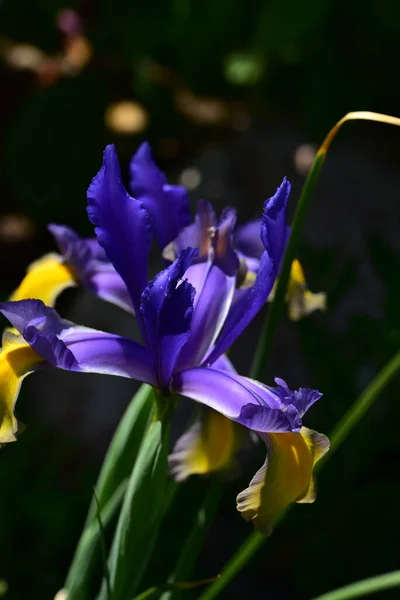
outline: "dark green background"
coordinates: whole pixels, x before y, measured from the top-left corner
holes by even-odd
[[[305,0],[253,0],[169,0],[142,2],[127,0],[84,0],[70,4],[82,15],[85,33],[95,47],[93,59],[80,75],[43,88],[33,73],[14,70],[0,62],[0,223],[10,212],[25,215],[36,225],[33,236],[16,241],[0,235],[1,296],[6,297],[22,277],[28,263],[54,247],[45,229],[47,222],[64,222],[89,235],[91,230],[85,215],[85,192],[99,167],[104,144],[115,141],[124,167],[142,139],[151,141],[158,161],[174,181],[184,167],[197,165],[203,178],[192,199],[208,196],[219,209],[227,203],[237,206],[241,221],[260,213],[263,199],[272,193],[285,173],[294,183],[291,214],[304,179],[293,166],[294,150],[304,142],[320,143],[332,125],[349,110],[373,110],[398,115],[400,95],[398,83],[400,4],[392,0]],[[305,424],[327,433],[368,382],[398,349],[400,337],[400,259],[399,178],[400,130],[364,123],[347,125],[331,151],[309,215],[300,254],[312,290],[328,292],[329,310],[296,324],[282,323],[264,378],[270,384],[275,374],[286,378],[292,387],[311,385],[325,393]],[[112,432],[135,386],[96,377],[82,389],[80,376],[41,373],[24,383],[17,414],[29,427],[18,442],[0,452],[0,576],[9,582],[9,600],[52,598],[63,583],[100,464]],[[319,497],[315,506],[296,506],[262,550],[221,597],[307,598],[347,582],[399,568],[400,495],[399,382],[392,383],[319,477]],[[61,51],[62,37],[55,24],[56,13],[66,5],[55,0],[4,0],[0,8],[0,41],[29,42],[52,54]],[[194,577],[214,576],[251,529],[235,511],[235,495],[245,486],[263,458],[260,448],[244,467],[242,479],[229,484]],[[162,582],[181,546],[183,536],[207,482],[194,480],[180,493],[158,544],[157,572],[149,574],[149,584]],[[237,131],[232,121],[206,126],[193,123],[175,107],[176,85],[190,89],[195,95],[216,97],[251,117],[246,131]],[[60,312],[89,325],[127,332],[124,317],[116,310],[69,291],[58,302]],[[149,128],[139,136],[118,136],[105,129],[104,112],[110,102],[132,98],[144,104],[150,115]],[[262,319],[261,314],[231,354],[239,372],[246,373]],[[230,78],[232,53],[245,60],[254,76],[239,86]],[[165,85],[148,76],[149,61],[168,67],[176,83]],[[394,591],[378,597],[398,597]]]

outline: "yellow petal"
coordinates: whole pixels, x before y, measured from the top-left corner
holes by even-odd
[[[13,293],[9,299],[14,301],[32,298],[42,300],[47,306],[53,306],[58,295],[66,288],[76,285],[76,279],[70,267],[64,263],[62,257],[56,254],[47,254],[29,266],[25,277],[19,286]]]
[[[4,332],[0,354],[0,444],[15,441],[18,428],[18,423],[14,413],[14,408],[22,381],[25,376],[32,372],[37,365],[44,362],[42,358],[18,335],[9,329]]]
[[[192,474],[206,474],[227,469],[234,463],[234,455],[240,442],[241,436],[240,426],[214,410],[204,410],[202,416],[194,424],[178,441],[169,459],[171,473],[176,481],[182,481]]]
[[[240,493],[237,498],[237,507],[245,519],[254,523],[257,528],[267,535],[271,533],[273,524],[280,512],[293,502],[313,502],[315,498],[315,489],[312,472],[315,464],[329,449],[329,441],[325,436],[307,428],[303,427],[299,433],[273,433],[262,436],[266,443],[268,455],[264,464],[251,481],[248,488]]]
[[[290,320],[297,321],[317,310],[326,311],[326,294],[321,292],[319,293],[313,293],[308,289],[303,270],[299,261],[295,259],[292,264],[290,278],[288,286],[287,296],[289,315]]]

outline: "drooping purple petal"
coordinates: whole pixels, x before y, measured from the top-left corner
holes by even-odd
[[[59,339],[59,335],[63,330],[68,329],[71,325],[69,322],[61,319],[53,308],[45,306],[43,302],[39,300],[20,300],[22,301],[0,303],[0,311],[20,333],[31,347],[51,365],[70,370],[76,370],[77,366],[77,361],[73,355]]]
[[[154,385],[156,384],[152,358],[148,350],[134,341],[120,336],[82,327],[75,326],[61,333],[60,338],[77,361],[79,371],[83,372],[115,375],[134,379]]]
[[[166,269],[160,272],[147,286],[142,295],[142,300],[140,309],[145,329],[146,343],[154,359],[154,367],[159,385],[161,389],[167,388],[175,365],[176,359],[181,349],[186,342],[190,331],[195,291],[192,285],[185,280],[181,281],[190,263],[197,254],[197,248],[188,248],[183,251],[175,262]]]
[[[91,265],[93,260],[96,260],[96,246],[90,241],[80,237],[74,230],[64,225],[50,224],[47,228],[53,236],[66,262],[69,263],[77,274],[81,282],[86,283],[89,279]],[[99,247],[96,240],[95,244]]]
[[[147,284],[147,265],[152,236],[150,217],[142,203],[130,196],[126,191],[122,182],[119,164],[114,146],[108,145],[104,153],[103,164],[99,172],[94,178],[88,190],[88,215],[94,225],[98,241],[105,251],[107,256],[123,279],[131,296],[133,305],[137,314],[139,310],[141,294]]]
[[[216,410],[225,416],[238,422],[256,431],[297,431],[301,425],[301,421],[298,417],[298,413],[290,407],[285,412],[279,408],[271,407],[271,395],[265,389],[254,386],[247,378],[225,371],[219,371],[209,368],[196,368],[183,371],[173,377],[171,387],[174,392],[191,398]]]
[[[180,230],[190,222],[190,211],[189,200],[186,189],[179,185],[169,185],[164,174],[157,166],[153,160],[149,143],[143,142],[131,160],[130,165],[131,180],[130,185],[135,197],[142,202],[151,217],[156,239],[162,249],[176,238]]]
[[[302,424],[301,418],[296,408],[292,405],[288,405],[285,411],[278,409],[271,409],[264,406],[257,406],[249,404],[243,408],[237,421],[248,428],[258,432],[275,432],[290,431],[297,433],[300,431]]]
[[[60,318],[55,310],[46,306],[40,300],[25,300],[16,302],[6,302],[0,304],[0,311],[22,335],[27,343],[48,363],[52,366],[67,370],[110,374],[133,378],[153,384],[155,380],[152,370],[152,365],[148,351],[134,341],[118,336],[95,330],[77,326]]]
[[[265,303],[273,287],[279,268],[287,240],[286,207],[291,185],[285,179],[274,196],[265,202],[261,226],[261,236],[265,249],[260,261],[260,265],[254,285],[248,288],[233,304],[213,351],[207,358],[207,364],[211,364],[223,353],[229,348],[251,321]]]
[[[318,391],[318,390],[306,388],[301,388],[296,391],[292,391],[284,380],[280,378],[275,378],[275,381],[278,387],[269,389],[274,391],[280,399],[283,405],[293,404],[297,409],[300,415],[303,416],[312,405],[321,398],[323,394]]]

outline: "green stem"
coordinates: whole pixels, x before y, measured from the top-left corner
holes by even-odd
[[[270,306],[257,346],[251,370],[251,377],[257,379],[263,379],[266,360],[272,345],[278,322],[283,310],[288,281],[290,276],[292,262],[295,259],[299,244],[305,217],[311,201],[312,194],[314,190],[331,144],[345,122],[356,120],[364,120],[383,123],[400,127],[400,119],[395,117],[368,111],[357,111],[346,114],[329,132],[319,149],[307,177],[301,193],[294,217],[291,231],[278,280],[275,296]]]
[[[168,583],[187,581],[191,574],[199,553],[202,548],[204,539],[213,520],[221,496],[224,488],[218,480],[214,479],[210,483],[207,492],[203,501],[199,508],[197,515],[183,546],[177,563],[173,572],[169,578]],[[161,600],[171,600],[172,597],[175,600],[180,595],[180,591],[168,590],[161,596]]]
[[[378,374],[361,394],[334,429],[330,437],[332,441],[331,444],[332,452],[330,452],[318,463],[319,469],[324,465],[343,442],[354,428],[379,395],[394,377],[400,369],[400,352],[398,352]],[[200,596],[198,600],[214,600],[219,594],[254,555],[258,551],[268,538],[257,532],[252,532],[232,558],[226,565],[223,570],[219,579],[213,584]],[[286,514],[287,510],[280,515],[280,519]]]
[[[88,596],[88,590],[90,586],[92,574],[96,563],[99,536],[96,515],[99,509],[104,526],[110,521],[120,506],[134,462],[144,435],[149,425],[154,409],[151,386],[143,384],[127,408],[115,433],[103,463],[96,486],[96,492],[97,500],[93,497],[86,521],[85,526],[75,552],[66,580],[65,587],[68,591],[68,600],[85,600]]]
[[[268,309],[267,317],[261,332],[256,349],[250,375],[253,379],[262,379],[265,372],[265,366],[267,357],[271,349],[276,329],[281,315],[283,311],[288,281],[290,276],[292,263],[296,256],[305,219],[318,178],[326,157],[325,153],[318,153],[311,169],[304,184],[297,206],[292,225],[291,232],[287,245],[281,269],[279,273],[275,295]]]
[[[355,598],[363,597],[384,590],[400,586],[400,571],[395,571],[393,572],[373,577],[351,584],[330,592],[324,594],[313,599],[316,600],[349,600]]]
[[[134,464],[132,470],[109,556],[109,568],[113,600],[131,600],[135,593],[147,565],[156,540],[159,527],[165,508],[165,496],[167,480],[167,464],[169,424],[167,419],[162,421],[154,419],[146,433]],[[107,591],[104,581],[97,600],[107,600]]]
[[[330,435],[330,451],[317,465],[320,469],[320,465],[326,461],[326,456],[331,457],[337,449],[347,437],[351,431],[364,415],[373,403],[376,398],[384,388],[393,378],[400,368],[400,350],[383,368],[373,380],[361,394],[356,401],[345,414],[334,428]]]

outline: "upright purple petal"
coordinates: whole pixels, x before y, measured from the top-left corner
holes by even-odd
[[[115,270],[112,264],[103,262],[105,263],[98,263],[95,271],[91,274],[90,281],[90,290],[97,296],[105,301],[113,303],[129,313],[134,314],[131,297],[123,280],[119,274]]]
[[[227,355],[222,355],[214,362],[213,367],[213,369],[218,370],[231,372],[236,373],[236,370]]]
[[[236,280],[235,276],[227,276],[219,267],[212,265],[207,274],[205,282],[200,291],[199,296],[196,300],[189,336],[186,344],[183,348],[177,365],[177,369],[181,370],[195,366],[198,366],[214,344],[224,323],[229,310],[235,289],[235,284]]]
[[[207,364],[211,364],[232,345],[265,303],[273,287],[279,268],[284,251],[287,238],[286,211],[287,202],[290,191],[290,185],[285,178],[274,196],[265,202],[261,226],[260,225],[261,236],[265,249],[260,261],[260,265],[254,285],[245,290],[233,304],[220,335],[211,354],[207,358]]]
[[[55,310],[46,306],[40,300],[25,300],[17,302],[10,302],[0,303],[0,311],[22,335],[25,340],[46,362],[55,367],[67,370],[86,372],[110,374],[132,378],[154,384],[155,380],[148,350],[131,340],[111,334],[77,326],[60,318]]]
[[[108,261],[103,249],[95,238],[91,239],[82,238],[71,229],[65,226],[51,224],[48,228],[54,237],[66,262],[70,265],[84,288],[88,291],[109,302],[113,303],[130,312],[134,312],[131,299],[125,283],[112,264]]]
[[[199,253],[194,263],[207,262],[212,246],[212,242],[215,232],[217,223],[215,214],[212,205],[204,200],[200,200],[197,205],[197,211],[194,222],[182,229],[177,237],[164,249],[163,254],[164,258],[173,262],[178,256],[181,251],[189,247],[198,247]]]
[[[224,213],[212,240],[212,249],[207,269],[204,273],[203,281],[196,290],[195,302],[190,335],[186,344],[182,350],[176,370],[182,370],[199,365],[206,354],[208,354],[219,334],[229,311],[236,285],[236,277],[238,266],[238,258],[232,247],[232,233],[236,219],[235,211],[227,209]],[[196,264],[188,270],[189,275]]]
[[[131,188],[135,197],[142,202],[151,217],[157,241],[162,249],[177,236],[180,230],[190,222],[190,211],[189,200],[186,189],[179,185],[169,185],[165,176],[153,160],[149,144],[145,141],[139,148],[130,162]]]
[[[130,196],[126,191],[122,182],[119,164],[114,146],[110,145],[105,149],[102,167],[91,183],[87,193],[88,203],[87,211],[90,219],[94,225],[98,241],[105,251],[107,256],[123,279],[131,296],[133,305],[138,315],[141,295],[148,282],[147,273],[147,265],[152,236],[150,218],[142,203]]]
[[[260,263],[260,268],[255,282],[253,286],[245,290],[239,299],[234,303],[229,312],[222,330],[213,350],[206,359],[206,363],[210,365],[233,344],[242,332],[248,325],[265,303],[272,289],[275,279],[274,268],[268,255],[265,251]]]
[[[286,219],[286,208],[291,189],[291,185],[285,177],[274,195],[264,203],[263,213],[260,226],[261,239],[266,250],[277,273],[279,269],[288,235],[288,227]]]
[[[186,342],[190,331],[195,291],[190,283],[182,279],[188,267],[197,253],[197,249],[188,248],[183,251],[175,262],[166,269],[162,271],[151,281],[143,292],[141,305],[140,309],[145,329],[146,343],[154,359],[154,367],[159,387],[163,389],[168,389],[170,379],[175,365],[176,359],[181,349]]]
[[[235,246],[239,252],[246,256],[256,259],[260,259],[265,249],[260,236],[260,231],[261,219],[254,219],[237,228],[235,235]]]
[[[239,261],[237,254],[233,248],[233,233],[236,222],[236,210],[229,208],[224,210],[214,236],[213,241],[213,248],[214,252],[213,263],[217,266],[227,275],[236,277]]]
[[[294,407],[289,407],[285,410],[276,407],[274,399],[268,390],[258,386],[246,378],[227,371],[219,371],[209,368],[196,368],[187,370],[175,375],[172,380],[171,387],[174,392],[191,398],[216,410],[225,416],[242,424],[249,428],[259,432],[298,431],[301,426],[301,421]]]

